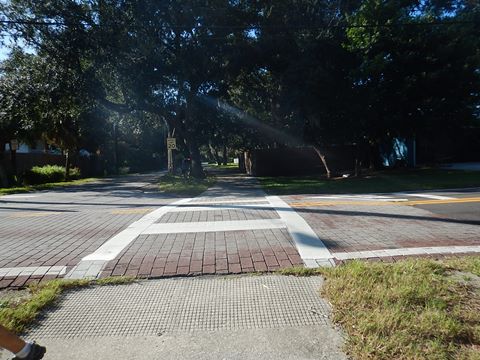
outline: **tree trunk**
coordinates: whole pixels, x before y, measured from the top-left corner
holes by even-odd
[[[374,170],[375,168],[375,145],[371,144],[369,144],[369,168],[370,170]]]
[[[210,152],[212,155],[214,159],[217,163],[219,166],[222,163],[217,151],[211,143],[212,142],[209,142],[209,146]]]
[[[18,180],[17,173],[17,165],[16,154],[16,150],[10,150],[11,163],[12,169],[13,177],[12,181],[14,185],[17,184]]]
[[[228,163],[228,158],[227,149],[226,145],[223,145],[223,165],[227,165]]]
[[[65,180],[68,181],[70,177],[70,169],[71,165],[70,152],[68,149],[65,153],[66,158],[65,159]]]
[[[4,168],[3,164],[1,162],[0,165],[0,187],[8,187],[8,177]]]
[[[313,147],[315,151],[319,157],[323,164],[325,168],[327,177],[328,179],[331,177],[331,173],[328,167],[327,162],[325,156],[315,144]]]
[[[359,177],[361,175],[361,171],[360,162],[358,158],[359,157],[355,157],[355,162],[354,167],[355,165],[354,171],[354,175],[355,177]]]
[[[199,147],[196,139],[196,135],[194,125],[195,121],[194,117],[194,110],[195,92],[190,90],[186,96],[187,100],[185,111],[185,131],[184,133],[190,153],[192,163],[191,176],[197,179],[201,179],[205,178],[205,174],[201,162],[201,157]],[[198,85],[190,83],[191,89],[198,89]]]
[[[205,178],[205,174],[201,163],[201,158],[200,151],[198,145],[196,141],[189,138],[187,141],[190,152],[192,163],[191,176],[197,179],[201,179]]]
[[[3,161],[5,157],[5,150],[4,152],[5,147],[5,143],[2,141],[0,141],[0,187],[7,187],[9,184],[7,173],[5,168],[4,167]]]
[[[113,127],[114,147],[113,156],[114,168],[115,174],[118,175],[119,173],[118,154],[118,137],[117,124],[115,123],[113,123]]]

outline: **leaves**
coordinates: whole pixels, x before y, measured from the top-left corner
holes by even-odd
[[[157,124],[164,124],[182,140],[183,151],[192,155],[194,165],[199,162],[198,148],[202,145],[227,146],[238,148],[288,145],[293,137],[296,143],[377,143],[388,137],[422,135],[427,139],[432,133],[445,135],[477,120],[480,89],[479,19],[480,9],[475,3],[467,0],[388,1],[370,0],[334,3],[324,0],[255,1],[201,0],[177,1],[54,0],[46,2],[29,0],[10,0],[0,8],[13,23],[3,25],[4,30],[20,39],[32,49],[34,54],[24,54],[19,50],[7,61],[0,92],[2,136],[44,134],[63,147],[75,147],[102,127],[102,120],[120,113],[134,122],[148,112]],[[217,99],[279,132],[261,130],[216,106]]]

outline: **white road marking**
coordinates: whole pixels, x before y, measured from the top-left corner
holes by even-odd
[[[200,206],[179,206],[170,212],[182,212],[203,211],[229,210],[252,210],[259,209],[264,210],[271,209],[272,205],[268,203],[260,204],[254,204],[245,203],[241,204],[233,204],[229,205],[215,204],[207,204]]]
[[[300,215],[285,202],[277,196],[267,196],[267,200],[269,201],[285,223],[287,228],[295,243],[299,253],[306,266],[312,266],[308,260],[327,260],[333,258],[331,253],[309,225]]]
[[[408,201],[408,199],[402,198],[398,198],[383,196],[364,195],[360,196],[352,195],[346,196],[348,195],[338,195],[334,196],[322,196],[308,197],[313,199],[336,200],[340,200],[367,201],[374,201],[379,202],[377,201],[388,202],[403,202]]]
[[[14,194],[10,195],[6,195],[2,196],[2,199],[15,199],[20,198],[18,199],[27,198],[31,198],[38,197],[38,195],[27,195]]]
[[[41,266],[39,267],[24,267],[4,268],[0,268],[0,277],[8,277],[27,276],[36,275],[40,276],[47,275],[64,275],[66,272],[66,266]]]
[[[263,219],[261,220],[250,220],[228,221],[217,221],[197,222],[175,223],[169,223],[153,224],[141,233],[143,234],[161,234],[184,233],[211,232],[236,231],[247,230],[274,229],[287,227],[281,219]]]
[[[403,194],[403,196],[407,195],[417,197],[432,199],[439,200],[444,200],[455,199],[452,197],[443,196],[430,194],[416,193],[409,193],[407,194]]]
[[[169,205],[160,208],[146,215],[137,221],[133,223],[124,230],[110,239],[100,247],[93,253],[83,258],[82,261],[108,261],[112,260],[139,235],[160,218],[178,205],[187,203],[192,200],[189,198],[177,201]]]
[[[410,255],[444,254],[467,253],[480,253],[480,246],[447,246],[443,247],[429,247],[407,248],[376,250],[352,252],[340,252],[331,254],[337,259],[342,260],[360,259],[382,257]]]
[[[197,201],[195,200],[190,203],[193,205],[201,205],[220,204],[227,204],[234,203],[232,204],[239,203],[254,203],[265,202],[267,201],[263,198],[245,199],[237,199],[227,198],[229,199],[221,200],[210,201],[201,199],[203,200]]]
[[[350,195],[333,195],[315,196],[309,197],[307,198],[322,199],[346,199],[344,198],[351,199],[365,199],[370,200],[375,199],[373,200],[384,199],[388,199],[392,198],[391,196],[375,195],[367,195],[369,194],[361,195],[354,195],[348,194]]]

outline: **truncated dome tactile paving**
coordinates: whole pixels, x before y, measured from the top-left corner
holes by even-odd
[[[318,294],[323,280],[319,277],[299,278],[284,276],[268,275],[266,276],[236,276],[189,278],[177,278],[147,281],[126,285],[95,287],[77,290],[66,293],[56,307],[45,313],[39,325],[32,328],[28,334],[28,338],[82,338],[108,336],[156,336],[172,332],[258,329],[303,326],[331,326],[328,316],[329,306]]]

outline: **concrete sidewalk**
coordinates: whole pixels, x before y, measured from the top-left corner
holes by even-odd
[[[233,276],[182,278],[145,281],[128,285],[97,287],[68,292],[54,309],[45,314],[38,326],[32,328],[27,336],[48,347],[46,360],[69,359],[229,359],[347,359],[341,351],[342,341],[341,334],[333,328],[329,318],[330,306],[318,295],[323,280],[319,277],[301,278],[273,275],[259,276]],[[5,353],[0,356],[1,360],[8,358]]]

